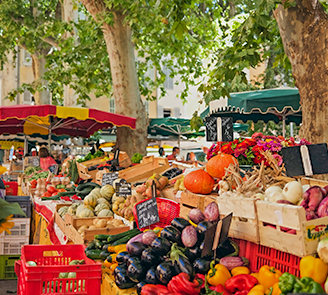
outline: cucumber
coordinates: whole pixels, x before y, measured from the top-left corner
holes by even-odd
[[[138,234],[142,232],[137,229],[131,229],[131,230],[118,234],[114,235],[110,235],[107,240],[109,242],[107,243],[112,243],[126,236],[127,236],[131,238],[137,235]]]
[[[93,249],[85,251],[86,256],[91,259],[96,260],[101,260],[100,254],[102,251],[103,250],[96,249]]]
[[[77,186],[79,187],[75,188],[77,189],[75,190],[79,192],[88,187],[99,188],[101,188],[101,186],[96,183],[92,182],[87,182],[89,183],[84,183]]]
[[[94,240],[90,242],[89,241],[88,245],[85,250],[86,251],[93,249],[96,249],[96,244]]]
[[[95,239],[94,241],[95,241],[96,248],[98,249],[102,249],[102,248],[104,244],[99,240]]]
[[[130,239],[139,234],[140,233],[137,233],[129,236],[125,236],[120,239],[115,241],[115,242],[112,243],[112,246],[118,246],[116,245],[126,244]]]

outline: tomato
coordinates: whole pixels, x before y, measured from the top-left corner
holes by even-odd
[[[38,180],[34,179],[29,183],[32,185],[37,185],[37,181]]]
[[[57,194],[57,192],[56,192],[51,195],[52,196],[56,196]]]
[[[57,190],[59,191],[57,192],[66,192],[66,190],[62,188]]]
[[[47,191],[40,196],[42,197],[49,197],[52,195]]]
[[[33,189],[36,188],[37,185],[33,184],[31,184],[31,188]]]
[[[52,194],[58,191],[57,190],[54,186],[49,186],[48,185],[47,190],[50,194]]]

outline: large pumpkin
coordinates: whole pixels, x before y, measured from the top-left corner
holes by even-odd
[[[219,154],[213,157],[207,162],[206,166],[206,170],[210,176],[211,175],[213,178],[217,178],[221,179],[224,177],[225,173],[225,168],[228,168],[230,164],[238,165],[238,163],[237,159],[233,156],[229,154],[221,153],[219,153]]]
[[[199,169],[191,172],[187,174],[184,178],[184,185],[186,189],[193,193],[200,194],[209,194],[213,189],[215,182],[213,178],[206,172],[203,170]]]

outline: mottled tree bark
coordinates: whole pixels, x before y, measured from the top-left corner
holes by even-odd
[[[135,63],[134,48],[131,38],[131,28],[123,23],[124,17],[120,11],[110,11],[114,16],[114,23],[110,25],[104,22],[103,25],[103,32],[109,56],[113,85],[116,113],[136,118],[136,129],[132,130],[127,127],[119,127],[117,133],[117,145],[122,151],[126,151],[131,156],[136,152],[146,155],[147,137],[147,129],[148,121],[144,106],[141,99]],[[100,13],[109,13],[103,1],[87,0],[81,1],[94,19],[100,21],[97,17]]]
[[[46,71],[46,66],[45,68],[46,63],[46,59],[42,55],[40,56],[37,54],[33,54],[32,57],[32,68],[34,77],[34,81],[40,81],[45,73]],[[34,94],[35,104],[38,105],[50,104],[50,95],[49,91],[44,90],[39,92],[38,91]]]
[[[291,63],[293,76],[300,94],[300,100],[302,107],[302,123],[300,135],[312,143],[328,143],[328,56],[327,52],[328,38],[328,17],[318,0],[296,0],[296,6],[284,9],[283,5],[279,5],[274,14],[279,26],[280,32],[283,42],[285,51]]]

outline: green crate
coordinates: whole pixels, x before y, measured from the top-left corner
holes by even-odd
[[[16,260],[20,260],[20,255],[0,255],[0,279],[16,279],[17,277],[14,270],[15,262]]]

